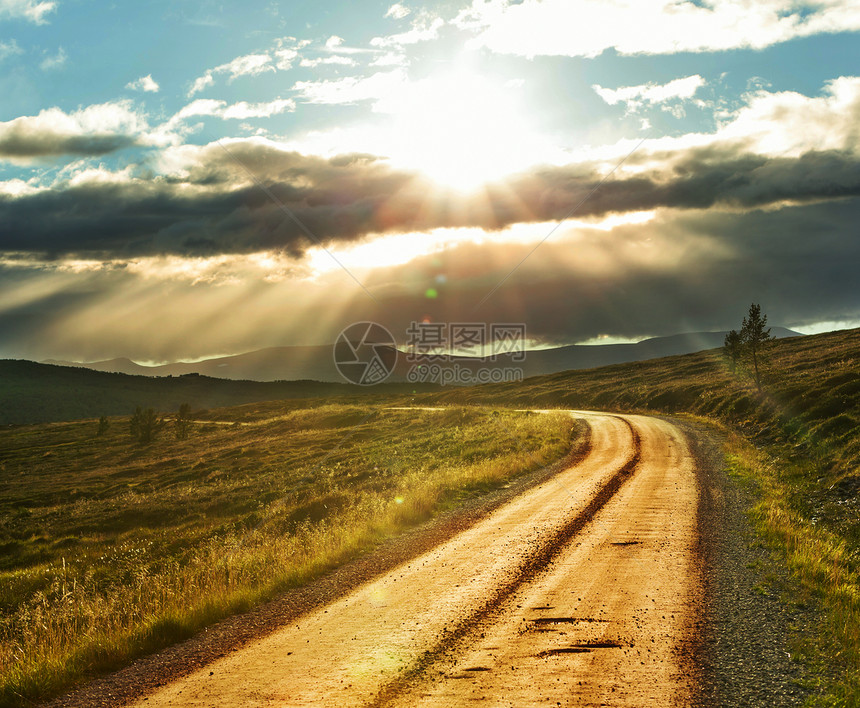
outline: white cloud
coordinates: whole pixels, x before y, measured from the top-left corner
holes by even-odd
[[[399,52],[389,52],[379,55],[374,61],[370,62],[370,66],[386,67],[387,66],[407,66],[409,62],[405,55]]]
[[[4,123],[0,121],[0,156],[11,161],[27,162],[33,159],[71,154],[88,156],[105,154],[134,143],[148,143],[148,126],[144,116],[137,112],[129,100],[92,105],[71,113],[67,113],[56,107],[43,110],[36,116],[23,116]]]
[[[300,61],[300,66],[310,68],[314,68],[320,65],[333,65],[356,66],[357,62],[352,58],[335,55],[334,56],[312,59],[305,58]]]
[[[158,83],[149,74],[129,83],[126,86],[127,89],[147,92],[158,92],[160,88]]]
[[[183,107],[173,118],[179,120],[195,116],[215,115],[218,111],[223,109],[227,105],[226,101],[213,99],[196,99],[191,103]]]
[[[346,77],[339,80],[298,82],[292,88],[299,92],[302,99],[308,103],[329,104],[350,104],[362,101],[385,99],[408,84],[406,73],[401,69],[397,69],[389,72],[378,72],[368,77]]]
[[[7,42],[0,41],[0,61],[12,56],[24,53],[23,51],[17,43],[15,39],[12,39]]]
[[[772,93],[763,91],[748,95],[746,105],[722,125],[718,134],[725,139],[747,140],[756,152],[773,155],[798,156],[810,150],[837,150],[860,154],[860,132],[857,128],[860,123],[860,77],[842,77],[826,82],[824,96],[812,97],[789,91]]]
[[[591,86],[596,92],[608,105],[615,105],[619,103],[625,103],[630,111],[642,106],[644,103],[655,104],[677,99],[690,99],[705,82],[699,74],[676,79],[664,84],[649,83],[640,85],[622,87],[611,89],[595,85]]]
[[[860,29],[860,5],[854,0],[814,0],[803,4],[790,0],[725,0],[706,4],[683,0],[581,0],[575,3],[565,0],[528,0],[515,4],[510,0],[473,0],[472,6],[461,12],[453,22],[458,27],[477,32],[470,45],[484,46],[496,52],[529,57],[547,55],[594,57],[610,47],[622,54],[658,54],[724,50],[736,48],[763,48],[795,37]]]
[[[217,73],[223,72],[228,73],[231,79],[241,76],[248,75],[258,75],[265,72],[273,70],[271,66],[271,57],[266,54],[253,54],[238,57],[227,63],[215,68],[213,71]]]
[[[298,51],[295,49],[279,49],[274,52],[276,59],[276,68],[282,71],[286,71],[292,68],[292,63],[298,56]]]
[[[399,20],[404,18],[410,14],[411,10],[407,7],[400,3],[395,3],[389,7],[384,17],[391,18]]]
[[[650,139],[644,142],[618,172],[618,176],[649,170],[663,170],[677,160],[687,158],[692,150],[702,149],[712,155],[758,155],[783,158],[798,157],[807,153],[832,151],[860,156],[860,76],[840,78],[826,82],[822,96],[807,96],[793,91],[777,92],[760,91],[744,95],[744,105],[726,116],[714,133],[694,133]],[[603,164],[608,171],[613,167],[639,143],[637,138],[628,138],[611,145],[582,147],[568,153],[566,163],[577,162]]]
[[[677,119],[682,119],[686,117],[686,110],[683,105],[677,103],[670,105],[662,105],[661,110],[670,114]]]
[[[180,110],[172,120],[174,122],[196,116],[212,116],[224,119],[233,119],[244,120],[250,118],[268,117],[278,114],[295,110],[295,102],[290,99],[277,99],[271,102],[255,103],[250,103],[243,101],[228,105],[224,100],[206,99],[197,99]]]
[[[188,97],[214,84],[214,74],[227,74],[230,81],[240,76],[255,76],[270,71],[275,71],[276,67],[272,65],[272,57],[267,54],[251,54],[238,57],[226,63],[209,70],[203,75],[194,81],[188,93]]]
[[[326,41],[325,45],[327,49],[335,49],[339,47],[344,43],[344,38],[334,35]]]
[[[0,194],[12,197],[30,196],[41,190],[29,182],[24,181],[20,179],[16,178],[9,180],[0,182]]]
[[[0,0],[0,20],[7,18],[20,18],[25,19],[37,24],[42,24],[46,22],[45,16],[56,9],[57,2],[30,0]]]
[[[425,16],[413,21],[411,29],[406,32],[383,37],[374,37],[370,42],[371,46],[379,48],[398,47],[432,40],[438,38],[440,29],[444,26],[445,22],[442,18],[436,17],[431,18]]]
[[[67,59],[67,55],[63,47],[60,47],[55,55],[47,55],[40,64],[40,68],[47,71],[60,68],[65,65]]]
[[[214,79],[211,73],[207,73],[202,76],[197,78],[193,83],[191,88],[188,93],[189,97],[201,91],[210,86],[214,85]]]
[[[285,112],[291,112],[295,110],[295,102],[290,99],[277,99],[270,102],[256,103],[250,103],[243,101],[236,103],[226,107],[223,113],[224,119],[237,119],[242,120],[250,118],[268,117]]]

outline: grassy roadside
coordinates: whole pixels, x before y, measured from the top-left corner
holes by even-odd
[[[444,410],[398,410],[346,404],[297,409],[285,402],[242,406],[199,415],[192,438],[178,442],[165,431],[150,447],[133,445],[127,431],[128,419],[113,420],[107,434],[96,437],[96,422],[28,426],[0,431],[0,706],[11,706],[53,695],[84,677],[122,665],[134,657],[185,638],[203,626],[294,587],[359,554],[387,536],[428,518],[434,511],[563,457],[570,448],[573,421],[569,417],[461,407]]]
[[[740,483],[751,486],[759,500],[750,513],[756,532],[767,544],[778,562],[787,567],[796,583],[786,601],[805,604],[808,598],[820,607],[824,620],[816,636],[799,638],[801,643],[796,647],[815,682],[809,706],[860,706],[860,578],[857,549],[845,536],[820,523],[802,490],[807,489],[811,470],[806,462],[786,460],[786,446],[772,443],[758,449],[738,433],[729,433],[726,452],[730,473]]]

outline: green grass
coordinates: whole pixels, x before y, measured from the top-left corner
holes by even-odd
[[[0,705],[8,706],[49,696],[88,676],[123,665],[133,658],[189,636],[208,623],[248,608],[312,578],[465,497],[501,485],[504,480],[562,458],[570,448],[573,422],[569,416],[458,408],[441,411],[398,410],[346,404],[301,408],[297,402],[244,405],[200,415],[189,440],[173,440],[167,427],[150,447],[135,446],[128,432],[128,419],[113,419],[106,435],[96,437],[97,421],[37,425],[0,430]]]
[[[426,403],[508,405],[523,407],[561,407],[656,413],[688,413],[708,418],[733,433],[727,448],[727,460],[736,477],[755,483],[759,502],[752,513],[756,531],[793,575],[797,595],[787,601],[803,603],[809,598],[820,605],[825,619],[817,636],[806,638],[806,658],[818,682],[812,704],[824,706],[860,706],[860,411],[860,329],[819,335],[779,340],[769,346],[761,393],[756,388],[748,371],[731,368],[718,350],[584,371],[567,372],[529,379],[519,384],[503,384],[447,391],[419,398]]]
[[[804,607],[810,600],[820,606],[824,621],[817,636],[799,637],[799,651],[811,669],[813,695],[808,704],[818,706],[860,706],[860,577],[857,548],[850,536],[840,532],[844,525],[822,523],[806,500],[799,499],[798,489],[808,489],[810,476],[815,473],[814,464],[808,461],[786,459],[787,446],[774,443],[759,449],[736,434],[731,434],[727,447],[730,473],[741,482],[755,487],[759,501],[749,513],[757,532],[775,552],[776,558],[787,566],[795,582],[786,600]]]

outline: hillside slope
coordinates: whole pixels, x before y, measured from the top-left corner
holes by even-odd
[[[762,441],[777,440],[793,444],[797,455],[805,454],[817,464],[821,476],[815,489],[821,501],[842,502],[842,513],[851,515],[860,486],[860,329],[856,329],[773,341],[768,348],[761,392],[757,391],[749,371],[732,369],[719,349],[583,371],[571,371],[532,378],[519,383],[492,384],[480,387],[449,389],[422,397],[428,403],[474,403],[531,407],[550,407],[667,413],[687,412],[717,418]],[[853,532],[860,536],[860,524]]]
[[[338,383],[322,383],[314,381],[265,382],[225,380],[196,375],[159,378],[93,371],[79,367],[64,367],[17,360],[0,360],[0,425],[67,421],[116,415],[129,415],[137,406],[152,407],[160,411],[175,411],[183,403],[188,403],[196,410],[273,400],[361,396],[429,390],[434,387],[418,386],[386,385],[368,388]]]

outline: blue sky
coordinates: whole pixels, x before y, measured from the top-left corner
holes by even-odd
[[[372,319],[401,334],[412,320],[524,322],[536,343],[631,340],[674,332],[735,327],[751,301],[759,301],[773,322],[807,331],[860,324],[860,299],[856,282],[860,138],[860,7],[849,1],[669,2],[660,1],[478,0],[434,3],[214,2],[99,3],[76,0],[0,0],[0,356],[35,358],[170,360],[233,353],[271,345],[331,342],[349,322]]]

